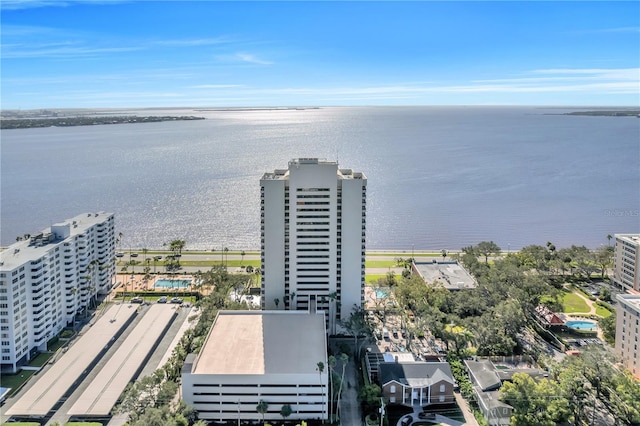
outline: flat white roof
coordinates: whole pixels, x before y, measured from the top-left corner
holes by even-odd
[[[148,310],[140,321],[117,350],[99,372],[68,412],[69,415],[100,415],[105,416],[109,414],[123,391],[140,367],[152,348],[176,313],[174,305],[153,304]]]
[[[640,312],[640,295],[630,294],[619,294],[616,296],[617,300],[635,310],[639,312]]]
[[[0,270],[10,271],[26,263],[40,258],[57,245],[66,240],[63,238],[58,238],[54,235],[49,243],[39,244],[31,244],[30,239],[15,242],[0,253]],[[86,232],[86,230],[95,225],[103,222],[109,219],[114,213],[101,212],[97,213],[84,213],[75,217],[53,225],[43,230],[39,233],[31,234],[32,239],[40,234],[44,237],[52,232],[52,227],[69,225],[70,234],[69,238]]]
[[[427,284],[439,283],[449,290],[457,290],[474,288],[478,285],[475,280],[458,262],[452,261],[438,262],[435,258],[432,262],[415,262],[414,265]]]
[[[137,305],[112,305],[88,331],[73,343],[66,353],[41,375],[37,376],[37,381],[6,411],[6,415],[46,415],[94,360],[102,350],[136,312]]]
[[[326,338],[324,314],[293,311],[220,311],[193,367],[192,374],[244,375],[257,374],[302,374],[315,373],[318,361],[326,362]]]

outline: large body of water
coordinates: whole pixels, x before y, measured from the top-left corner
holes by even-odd
[[[187,249],[255,249],[259,247],[259,180],[264,172],[286,167],[290,158],[317,157],[339,161],[340,166],[364,172],[368,178],[367,249],[454,249],[491,239],[504,249],[553,241],[559,248],[575,244],[594,248],[607,243],[606,234],[640,231],[640,119],[633,117],[600,117],[560,115],[575,110],[525,107],[365,107],[256,111],[135,111],[139,114],[200,115],[208,120],[1,131],[1,245],[11,244],[18,235],[37,232],[51,224],[87,211],[115,211],[118,231],[123,233],[123,247],[160,248],[165,241],[184,238]]]

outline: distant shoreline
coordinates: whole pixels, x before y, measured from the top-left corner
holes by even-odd
[[[565,113],[560,115],[585,116],[597,116],[620,117],[640,117],[640,110],[593,110],[591,111],[577,111]]]
[[[35,128],[58,127],[67,127],[132,123],[148,123],[153,122],[176,121],[205,120],[205,117],[185,116],[79,116],[77,117],[34,118],[27,118],[5,119],[0,120],[0,129],[20,129]]]

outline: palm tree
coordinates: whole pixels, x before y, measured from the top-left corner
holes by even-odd
[[[608,239],[609,245],[610,247],[611,243],[611,239],[613,238],[611,234],[608,234],[606,238]]]
[[[328,391],[329,397],[329,421],[332,422],[333,418],[332,414],[333,398],[334,389],[333,380],[333,371],[336,364],[336,359],[334,355],[330,355],[328,359],[329,377],[329,393]]]
[[[228,251],[229,251],[228,247],[224,247],[223,251],[226,256],[225,267],[227,267],[228,263]]]
[[[244,250],[242,250],[241,253],[241,266],[243,266],[243,261],[245,254],[246,254]]]
[[[264,424],[265,421],[264,416],[268,409],[268,404],[266,401],[262,400],[260,400],[256,408],[257,412],[261,414],[262,416],[262,423]]]
[[[276,309],[278,308],[280,300],[278,299],[280,298],[275,298],[274,300],[275,306],[276,304]]]
[[[322,379],[322,374],[324,370],[324,366],[325,367],[323,362],[319,362],[318,361],[316,370],[319,372],[319,376],[321,388],[322,404],[322,420],[325,420],[324,405],[324,393]]]
[[[297,310],[297,308],[295,304],[294,305],[295,301],[296,292],[294,291],[293,290],[290,294],[290,309]]]
[[[441,252],[441,254],[443,258],[443,262],[444,262],[447,255],[447,251],[444,249],[442,249]]]
[[[348,354],[342,353],[340,357],[342,364],[342,371],[340,384],[337,397],[337,413],[339,413],[340,407],[341,394],[343,386],[346,367],[349,360]]]

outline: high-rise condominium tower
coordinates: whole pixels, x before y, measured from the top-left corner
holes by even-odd
[[[362,307],[364,299],[365,242],[366,218],[366,178],[364,174],[347,169],[339,169],[338,163],[314,158],[298,158],[290,161],[288,169],[265,173],[261,180],[261,231],[262,309],[280,309],[303,310],[323,309],[328,313],[330,332],[335,332],[336,320],[347,319],[355,306]]]

